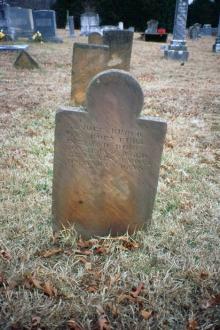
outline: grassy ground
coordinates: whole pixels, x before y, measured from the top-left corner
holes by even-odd
[[[219,216],[220,146],[220,56],[210,52],[215,38],[204,38],[196,42],[188,41],[190,56],[189,62],[183,66],[178,63],[165,61],[159,44],[135,40],[132,58],[131,73],[139,80],[145,95],[144,113],[164,117],[168,122],[168,133],[162,162],[159,185],[152,226],[148,232],[138,232],[132,237],[97,239],[87,242],[80,241],[74,232],[68,231],[62,234],[59,240],[53,241],[51,226],[51,201],[54,125],[54,114],[59,105],[68,104],[70,92],[72,42],[66,38],[64,44],[31,44],[30,52],[39,62],[41,70],[22,71],[12,68],[16,54],[0,54],[0,114],[1,128],[0,137],[3,147],[1,151],[1,168],[0,281],[0,329],[140,329],[220,329],[220,220]]]

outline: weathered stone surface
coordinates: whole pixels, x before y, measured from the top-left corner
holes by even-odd
[[[44,41],[59,43],[63,42],[63,40],[56,35],[56,28],[57,30],[56,21],[56,12],[53,10],[35,10],[37,11],[33,11],[33,15],[35,32],[39,31],[42,35]]]
[[[101,34],[97,32],[92,32],[94,33],[90,33],[88,37],[88,43],[91,44],[103,44],[103,38]]]
[[[15,61],[14,66],[19,69],[32,69],[39,68],[39,66],[37,62],[25,51],[23,50],[18,56]]]
[[[188,0],[177,0],[176,5],[174,24],[173,35],[173,39],[168,47],[165,49],[164,54],[165,58],[170,59],[182,61],[187,61],[188,59],[189,54],[187,48],[185,40],[186,32],[186,28],[188,9]]]
[[[71,96],[71,105],[81,105],[85,104],[86,94],[86,90],[91,79],[98,73],[106,69],[109,58],[109,47],[104,45],[85,44],[75,43],[73,50],[72,73]]]
[[[84,236],[103,235],[116,235],[124,234],[127,230],[131,233],[136,229],[150,224],[157,187],[161,157],[166,130],[166,122],[158,118],[139,116],[143,106],[143,95],[140,85],[130,74],[119,70],[110,70],[101,73],[94,77],[88,88],[87,95],[87,109],[79,108],[61,108],[56,115],[55,144],[53,194],[53,205],[52,210],[54,231],[74,225],[76,230]]]
[[[129,71],[130,67],[131,56],[133,41],[133,32],[126,30],[112,30],[110,31],[104,31],[103,34],[103,44],[108,45],[110,48],[110,58],[109,65],[108,63],[109,68],[114,68]]]

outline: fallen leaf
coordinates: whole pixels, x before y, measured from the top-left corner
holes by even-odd
[[[36,327],[40,325],[41,319],[41,318],[37,316],[33,316],[32,319],[32,327]]]
[[[43,251],[39,253],[40,256],[46,258],[50,257],[54,255],[56,255],[63,252],[63,249],[59,248],[54,248],[52,249],[48,249],[50,250]]]
[[[0,252],[0,256],[4,261],[8,261],[9,262],[12,258],[11,254],[7,251],[5,250],[1,250]]]
[[[41,290],[42,290],[42,287],[40,282],[37,278],[36,280],[35,274],[29,274],[25,276],[25,280],[24,283],[25,287],[29,289],[35,287],[33,288],[37,288]]]
[[[141,310],[140,314],[141,314],[142,317],[146,320],[147,320],[151,317],[153,316],[153,311]]]
[[[76,254],[85,255],[91,255],[94,253],[90,250],[76,250],[74,251]]]
[[[187,326],[187,330],[197,330],[198,328],[198,322],[195,320],[189,320]]]
[[[200,278],[204,280],[204,279],[208,278],[209,274],[208,273],[203,271],[203,272],[200,273]]]
[[[141,282],[138,286],[137,288],[133,289],[131,293],[130,293],[132,297],[136,298],[137,297],[139,296],[141,292],[144,288],[144,284]]]
[[[106,314],[103,314],[99,317],[98,322],[99,330],[111,330],[111,326],[108,318]]]
[[[126,300],[133,302],[136,302],[135,298],[131,296],[128,294],[121,294],[118,298],[118,302],[119,304],[125,301]]]
[[[102,254],[106,254],[107,251],[106,248],[102,247],[103,246],[99,246],[94,248],[94,253],[96,254],[100,254],[98,255]]]
[[[128,241],[124,240],[122,244],[123,246],[124,247],[128,250],[133,250],[139,248],[140,246],[137,242],[133,241]]]
[[[93,293],[97,292],[98,288],[95,286],[91,286],[87,288],[87,291],[91,293]]]
[[[92,247],[94,243],[91,241],[84,241],[81,239],[77,242],[77,246],[81,249],[85,249],[90,248]]]
[[[50,297],[55,296],[56,298],[57,294],[57,289],[52,285],[50,281],[48,281],[44,283],[42,287],[43,292]]]
[[[220,305],[220,293],[219,293],[216,295],[211,297],[211,299],[210,299],[203,304],[202,307],[204,309],[205,309],[218,305]]]
[[[67,327],[68,325],[69,329],[74,330],[83,330],[85,329],[81,327],[77,322],[73,320],[69,320],[68,322],[67,320]]]

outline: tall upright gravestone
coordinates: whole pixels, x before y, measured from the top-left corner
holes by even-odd
[[[219,21],[217,35],[216,41],[214,45],[213,46],[213,52],[220,53],[220,14],[219,17]]]
[[[51,10],[35,10],[37,11],[33,11],[33,15],[34,21],[35,32],[39,31],[41,33],[44,40],[45,41],[53,42],[58,43],[62,42],[62,39],[57,36],[56,33],[56,15],[55,11]]]
[[[103,44],[108,45],[110,49],[110,56],[109,67],[113,67],[117,69],[120,69],[128,71],[130,70],[130,66],[131,56],[133,41],[133,32],[126,30],[108,30],[103,32]]]
[[[32,11],[31,9],[16,7],[9,7],[8,9],[9,25],[11,30],[13,30],[13,35],[14,39],[21,38],[27,38],[31,39],[34,31],[34,24]]]
[[[170,59],[182,61],[187,61],[188,59],[189,54],[187,48],[185,39],[186,35],[186,28],[188,9],[188,0],[177,0],[176,5],[174,24],[173,35],[173,40],[172,40],[170,45],[166,48],[164,52],[165,58]]]
[[[166,131],[166,122],[158,118],[139,116],[143,106],[143,95],[140,85],[130,74],[120,70],[109,70],[96,75],[89,85],[87,92],[87,108],[79,108],[63,107],[56,113],[55,146],[52,213],[53,217],[53,227],[55,232],[66,227],[74,226],[79,233],[86,237],[97,235],[122,235],[128,230],[131,234],[134,230],[150,225],[157,187],[161,157]]]
[[[86,90],[91,79],[98,73],[107,69],[107,66],[109,58],[109,47],[105,45],[84,44],[78,43],[74,43],[73,51],[72,68],[71,93],[71,105],[84,105],[86,98]]]

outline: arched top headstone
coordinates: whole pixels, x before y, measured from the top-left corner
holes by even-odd
[[[108,110],[112,111],[111,112],[111,116],[117,115],[127,120],[127,119],[137,117],[140,113],[143,107],[143,103],[144,99],[142,90],[137,80],[131,75],[125,71],[121,70],[112,69],[100,73],[95,76],[90,83],[87,90],[87,110],[94,113],[99,116],[108,115],[104,113]]]

